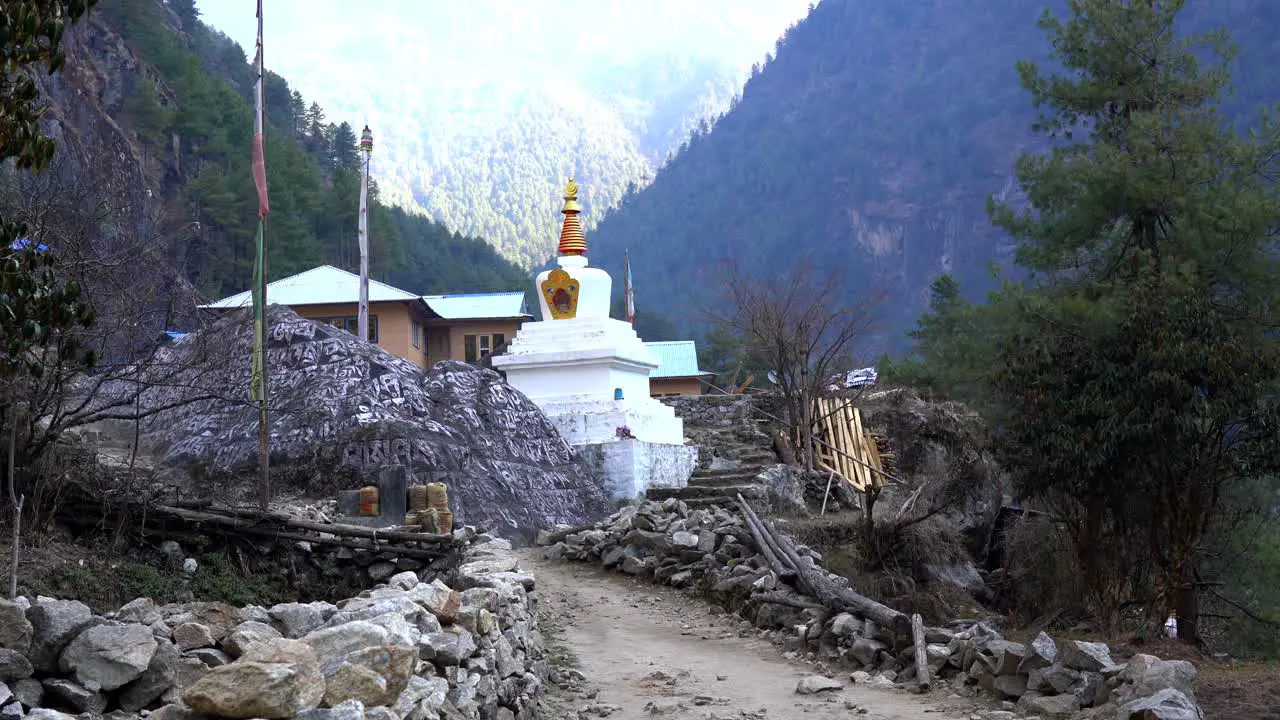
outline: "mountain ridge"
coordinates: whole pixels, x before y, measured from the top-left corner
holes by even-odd
[[[866,353],[905,346],[904,333],[926,309],[931,279],[944,272],[955,274],[972,298],[994,286],[989,265],[1008,266],[1014,243],[989,223],[984,206],[989,195],[1017,203],[1020,191],[1013,175],[1017,155],[1046,147],[1029,132],[1035,110],[1017,82],[1016,61],[1043,59],[1046,47],[1036,24],[1045,3],[1031,0],[1004,0],[965,8],[939,0],[905,0],[896,4],[822,3],[781,38],[776,56],[746,83],[740,100],[707,132],[695,134],[686,149],[660,170],[652,183],[624,199],[599,225],[592,237],[595,264],[619,272],[624,248],[630,248],[638,304],[685,309],[677,324],[686,332],[705,329],[697,309],[724,306],[722,264],[733,260],[745,274],[765,280],[804,256],[818,266],[843,275],[849,300],[873,285],[888,290],[882,309],[884,330],[869,341]],[[1275,48],[1265,29],[1280,27],[1280,11],[1246,0],[1225,9],[1202,2],[1187,11],[1184,26],[1197,29],[1221,23],[1236,33],[1242,50],[1238,66],[1255,67]],[[1277,82],[1254,71],[1240,84],[1239,115],[1247,114],[1263,99],[1277,97]]]

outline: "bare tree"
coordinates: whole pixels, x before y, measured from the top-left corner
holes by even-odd
[[[48,253],[58,277],[75,281],[94,316],[89,326],[52,334],[25,350],[31,372],[8,375],[0,397],[0,414],[11,442],[10,503],[16,504],[14,487],[29,485],[38,462],[67,431],[108,420],[138,420],[169,408],[163,404],[143,406],[137,399],[146,388],[171,383],[190,384],[188,368],[167,365],[169,354],[161,352],[163,332],[178,322],[190,328],[197,320],[194,310],[198,296],[174,267],[178,251],[195,229],[180,210],[164,204],[145,187],[113,181],[114,171],[103,162],[59,152],[49,169],[39,174],[12,172],[0,179],[0,206],[6,215],[27,224],[29,241]],[[135,432],[132,445],[136,453],[139,438]]]
[[[711,314],[716,322],[748,338],[754,351],[767,359],[775,382],[784,400],[795,446],[801,451],[803,463],[808,470],[814,470],[815,436],[821,420],[819,401],[836,370],[848,365],[875,328],[875,310],[885,295],[881,286],[871,287],[853,301],[843,278],[834,272],[818,272],[808,259],[800,259],[791,268],[768,279],[743,275],[733,263],[727,267],[727,292],[731,303],[728,312]]]

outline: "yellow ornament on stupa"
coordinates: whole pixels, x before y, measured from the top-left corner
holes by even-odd
[[[558,255],[563,256],[583,255],[587,253],[587,246],[584,233],[579,216],[581,209],[578,199],[578,185],[571,178],[564,188],[564,205],[562,211],[564,218],[558,249]]]

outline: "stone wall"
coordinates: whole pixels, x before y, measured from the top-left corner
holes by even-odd
[[[0,718],[61,720],[79,713],[127,720],[148,714],[156,720],[209,716],[330,720],[475,719],[512,720],[533,718],[546,671],[545,654],[537,624],[532,576],[521,572],[509,542],[464,527],[454,534],[463,546],[461,564],[444,573],[396,572],[376,587],[337,604],[318,602],[235,608],[222,603],[196,602],[160,606],[143,597],[106,616],[95,616],[81,602],[40,597],[0,602]]]
[[[916,675],[912,643],[846,608],[832,608],[797,591],[768,567],[741,516],[717,506],[692,509],[679,500],[628,506],[591,529],[573,534],[546,549],[547,557],[593,562],[667,585],[696,590],[715,603],[738,612],[778,644],[813,660],[847,663],[852,681],[884,685],[911,684]],[[1123,662],[1115,660],[1106,644],[1073,640],[1056,641],[1044,632],[1028,644],[1007,641],[988,624],[959,620],[948,627],[925,628],[926,655],[931,677],[962,694],[987,693],[1008,704],[1003,717],[1014,718],[1014,710],[1046,718],[1076,717],[1083,708],[1094,716],[1126,720],[1152,717],[1167,720],[1202,720],[1191,689],[1197,669],[1186,661],[1168,661],[1142,654]],[[799,545],[796,553],[809,559],[830,581],[848,586],[846,580],[824,570],[820,553]]]

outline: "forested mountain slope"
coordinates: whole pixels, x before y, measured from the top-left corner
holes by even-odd
[[[697,134],[649,186],[626,198],[591,236],[593,261],[616,273],[625,248],[630,248],[639,305],[664,308],[685,329],[697,323],[700,307],[725,303],[720,264],[733,259],[745,272],[771,278],[801,255],[843,274],[851,296],[878,282],[890,290],[883,307],[887,340],[897,343],[925,308],[931,278],[945,271],[955,274],[970,294],[991,285],[988,263],[1008,261],[1013,245],[989,224],[984,205],[989,195],[1017,199],[1012,167],[1018,154],[1035,147],[1028,131],[1035,110],[1017,83],[1016,61],[1044,57],[1044,38],[1036,23],[1046,4],[1043,0],[993,0],[981,3],[908,0],[890,3],[827,0],[782,38],[775,58],[747,82],[740,101],[705,134]],[[1240,46],[1232,111],[1253,120],[1259,104],[1280,100],[1280,78],[1270,73],[1280,32],[1280,6],[1260,0],[1192,0],[1184,16],[1188,27],[1226,26]]]
[[[804,12],[808,0],[644,0],[601,0],[567,5],[553,0],[470,0],[466,2],[383,0],[360,7],[360,22],[351,24],[351,7],[335,0],[278,0],[267,7],[268,67],[277,68],[334,114],[370,124],[378,140],[374,168],[388,202],[427,213],[457,231],[491,241],[505,256],[529,267],[545,260],[559,221],[559,191],[571,174],[585,190],[584,222],[591,230],[606,208],[616,205],[629,185],[643,186],[697,124],[722,112],[741,87],[752,62],[762,59],[782,30]],[[232,34],[252,53],[251,9],[221,0],[199,0],[197,7],[211,24]]]
[[[137,202],[111,210],[149,219],[159,241],[171,245],[172,267],[154,270],[184,275],[206,299],[242,291],[250,283],[257,202],[250,171],[252,124],[252,71],[239,45],[199,22],[191,0],[101,0],[85,21],[72,27],[66,71],[41,88],[51,105],[49,117],[64,122],[63,161],[85,167],[110,162],[134,187]],[[322,109],[313,103],[297,113],[300,98],[283,78],[268,77],[266,155],[271,208],[267,227],[270,275],[276,279],[326,262],[354,270],[359,181],[355,132],[349,123],[325,123]],[[423,293],[523,289],[527,274],[501,258],[481,240],[465,238],[424,217],[408,217],[375,201],[370,207],[371,265],[374,277]]]

